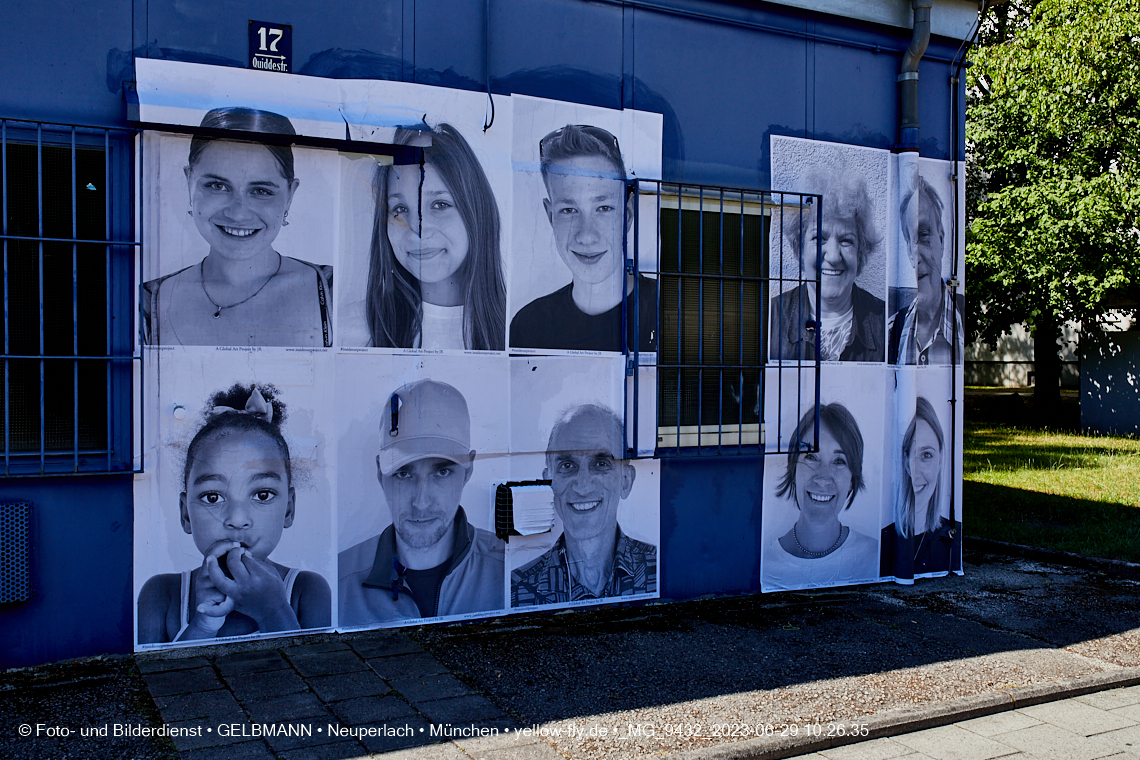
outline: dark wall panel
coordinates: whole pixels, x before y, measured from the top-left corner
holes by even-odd
[[[32,501],[30,568],[33,596],[29,601],[0,606],[0,669],[100,654],[131,652],[133,636],[133,586],[132,569],[133,525],[131,476],[13,480],[0,483],[0,502]]]
[[[666,180],[756,188],[768,187],[767,133],[804,135],[805,126],[805,86],[806,44],[803,39],[686,18],[680,16],[639,10],[635,17],[635,78],[670,104],[677,117],[679,135],[665,134],[664,174]],[[635,101],[635,108],[648,107]]]
[[[107,74],[108,53],[113,49],[129,50],[132,45],[132,0],[6,0],[0,13],[0,45],[4,58],[4,85],[0,90],[0,114],[36,120],[103,125],[121,124],[124,110],[117,79],[110,90]]]
[[[759,457],[723,457],[715,458],[663,460],[661,480],[661,544],[659,556],[662,582],[661,598],[680,600],[702,595],[759,591],[760,523],[759,507],[762,487],[763,459]]]
[[[491,69],[494,78],[493,90],[504,93],[515,92],[618,109],[622,107],[623,39],[623,11],[620,6],[598,3],[567,3],[561,0],[496,0],[492,5]]]
[[[896,78],[901,58],[893,53],[878,53],[817,42],[814,47],[814,123],[808,127],[815,139],[888,149],[897,141],[898,112]]]

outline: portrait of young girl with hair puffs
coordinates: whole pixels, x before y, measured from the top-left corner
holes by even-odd
[[[188,571],[153,575],[142,588],[138,602],[138,635],[140,644],[174,642],[328,627],[331,623],[331,593],[326,580],[317,573],[288,567],[269,559],[284,531],[293,525],[296,503],[290,450],[282,432],[287,410],[273,385],[235,385],[210,397],[202,424],[189,444],[181,477],[179,516],[181,527],[204,557],[201,565]]]

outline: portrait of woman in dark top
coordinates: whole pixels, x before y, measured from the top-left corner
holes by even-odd
[[[184,173],[188,194],[187,212],[209,249],[205,257],[197,263],[149,281],[142,286],[143,342],[153,345],[332,346],[332,268],[280,254],[273,245],[285,226],[301,180],[295,176],[293,150],[287,143],[248,141],[217,137],[207,132],[193,136]],[[207,113],[200,124],[203,129],[269,134],[296,135],[293,125],[282,115],[245,108],[218,108]]]
[[[770,334],[770,359],[815,361],[818,349],[820,361],[882,362],[885,358],[885,302],[856,284],[856,279],[873,253],[880,256],[881,238],[874,225],[875,213],[866,182],[857,175],[816,177],[808,181],[808,186],[822,194],[822,223],[817,225],[817,213],[813,206],[787,216],[782,221],[783,241],[797,256],[799,262],[798,277],[796,271],[780,273],[781,277],[811,281],[819,278],[818,294],[814,282],[805,282],[771,299]],[[818,295],[820,323],[815,329],[805,329],[805,323],[816,319]],[[817,274],[817,254],[822,254]]]
[[[943,573],[961,569],[961,523],[942,515],[943,493],[943,460],[945,449],[944,430],[931,403],[921,395],[916,402],[916,410],[904,436],[900,452],[902,471],[899,491],[894,504],[894,522],[882,529],[880,568],[881,575],[905,581],[922,574]]]

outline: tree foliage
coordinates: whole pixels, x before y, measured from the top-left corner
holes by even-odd
[[[970,100],[967,125],[967,149],[974,186],[967,206],[971,219],[966,253],[971,307],[967,322],[970,334],[991,344],[1012,323],[1026,322],[1034,329],[1056,330],[1066,320],[1088,321],[1113,305],[1136,306],[1140,296],[1140,0],[1040,0],[1009,3],[1003,27],[996,16],[988,18],[968,81]]]

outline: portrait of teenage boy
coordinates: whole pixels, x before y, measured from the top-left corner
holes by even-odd
[[[624,291],[628,302],[633,303],[632,287],[638,288],[640,351],[656,351],[657,282],[644,276],[626,275],[624,240],[632,225],[634,196],[626,181],[625,165],[616,136],[601,128],[587,125],[566,125],[546,135],[540,142],[541,172],[546,195],[541,201],[545,216],[550,225],[557,254],[572,276],[571,283],[524,306],[511,321],[509,345],[518,348],[611,351],[622,351],[622,300]],[[627,346],[634,346],[634,314],[627,314]]]

